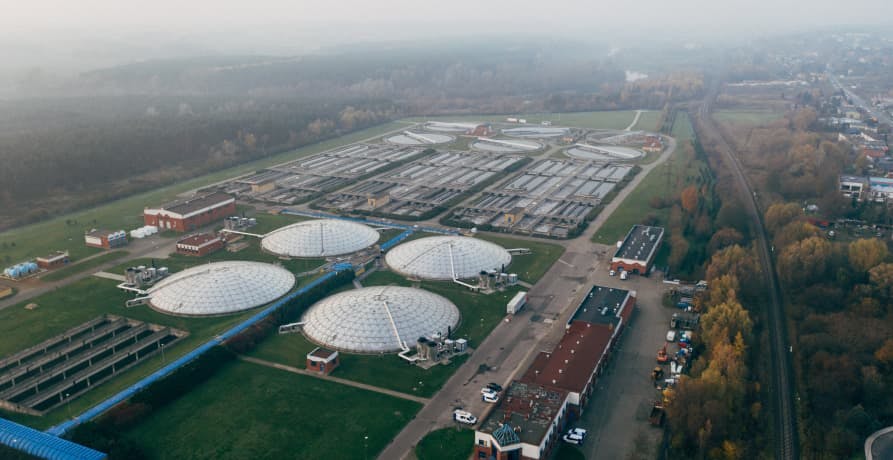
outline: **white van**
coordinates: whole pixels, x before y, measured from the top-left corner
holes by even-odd
[[[676,338],[676,332],[675,330],[671,330],[667,332],[666,337],[666,341],[669,342],[674,342]]]
[[[468,412],[463,410],[458,409],[454,411],[454,415],[453,417],[455,421],[465,424],[474,425],[477,421],[476,417],[472,415],[472,414]]]
[[[623,280],[627,280],[628,278],[628,272],[626,271],[621,271],[620,274],[620,279]]]

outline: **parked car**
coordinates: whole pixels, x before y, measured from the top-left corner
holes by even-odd
[[[496,383],[492,382],[491,382],[486,385],[486,388],[490,389],[495,392],[500,393],[498,392],[502,392],[503,388],[502,386]]]
[[[628,278],[628,272],[626,271],[621,271],[620,274],[620,279],[623,280],[627,280]]]
[[[616,275],[616,272],[613,270],[609,270],[609,276],[613,276],[612,277]]]
[[[477,418],[470,413],[466,411],[460,409],[456,409],[453,416],[454,420],[460,423],[471,425],[473,425],[477,422]]]
[[[676,338],[676,332],[675,330],[671,330],[667,332],[666,337],[666,341],[669,342],[674,342]]]
[[[486,393],[482,393],[482,400],[485,402],[491,403],[495,403],[499,401],[499,393],[495,392],[490,392]]]
[[[569,435],[578,436],[584,439],[585,439],[587,434],[587,430],[580,428],[572,428],[566,433]]]
[[[578,445],[582,445],[583,443],[583,438],[579,436],[569,434],[565,434],[562,438],[565,442],[572,444]]]

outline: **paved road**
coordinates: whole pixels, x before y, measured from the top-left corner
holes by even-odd
[[[626,131],[630,131],[635,127],[638,122],[641,115],[644,111],[642,110],[637,110],[634,118],[630,125],[629,125],[623,130]]]
[[[451,413],[453,408],[462,407],[483,419],[491,406],[480,400],[480,387],[489,382],[496,382],[504,386],[521,370],[526,368],[537,352],[551,349],[560,339],[564,332],[564,323],[592,284],[602,279],[604,267],[597,271],[598,261],[610,256],[611,247],[592,243],[590,238],[650,171],[667,160],[676,148],[676,141],[671,139],[665,152],[654,162],[642,166],[642,170],[595,219],[583,234],[575,239],[562,242],[567,249],[561,259],[564,263],[556,263],[531,289],[527,307],[509,322],[501,322],[431,400],[379,455],[380,460],[404,459],[428,431],[452,425]],[[487,369],[482,374],[479,369]]]
[[[757,249],[765,284],[768,288],[770,303],[766,305],[769,331],[772,379],[769,391],[773,400],[774,430],[774,438],[776,446],[776,459],[792,459],[799,458],[799,447],[793,396],[795,391],[783,309],[779,285],[773,263],[769,250],[768,237],[762,223],[761,212],[755,200],[755,195],[738,157],[714,124],[710,115],[711,103],[719,88],[716,81],[703,102],[698,107],[694,125],[699,137],[703,139],[713,139],[715,147],[722,156],[724,162],[733,174],[735,185],[744,206],[743,211],[747,213]]]
[[[877,118],[880,123],[885,124],[893,125],[893,120],[884,110],[877,110],[869,104],[864,101],[864,99],[854,92],[847,88],[830,72],[825,72],[828,77],[836,87],[844,92],[848,98],[852,101],[854,105],[861,107],[874,117]]]
[[[330,381],[349,386],[379,393],[424,404],[429,403],[429,399],[388,389],[379,387],[350,380],[317,373],[294,367],[247,356],[240,355],[238,359],[248,362],[289,372]]]

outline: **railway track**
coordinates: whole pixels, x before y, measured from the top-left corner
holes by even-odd
[[[698,136],[703,139],[712,139],[713,143],[732,173],[743,204],[749,218],[758,252],[761,268],[769,294],[769,303],[766,308],[769,328],[772,381],[769,389],[773,401],[774,419],[775,458],[788,460],[799,459],[795,407],[793,400],[794,389],[793,374],[778,280],[770,254],[767,234],[763,225],[762,216],[755,198],[755,194],[739,160],[728,143],[717,129],[710,117],[710,105],[718,90],[719,84],[715,83],[702,103],[696,106],[697,113],[693,117]]]

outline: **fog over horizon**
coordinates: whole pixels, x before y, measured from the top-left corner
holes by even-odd
[[[320,2],[265,0],[250,2],[175,1],[167,0],[134,3],[105,0],[82,0],[73,8],[71,3],[58,0],[41,0],[8,7],[0,18],[0,45],[7,53],[0,72],[32,67],[74,72],[92,68],[155,59],[227,54],[296,55],[345,44],[422,40],[426,41],[460,39],[570,40],[622,48],[655,41],[677,40],[708,44],[720,42],[744,42],[773,35],[840,26],[881,26],[891,24],[893,3],[880,0],[856,0],[845,5],[829,0],[800,0],[783,2],[756,0],[736,5],[706,0],[616,2],[573,0],[554,2],[520,2],[506,0],[423,3],[405,0]]]

